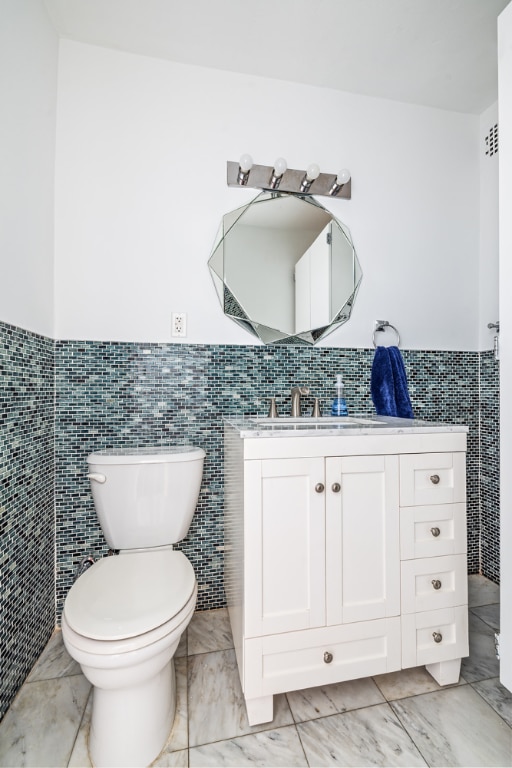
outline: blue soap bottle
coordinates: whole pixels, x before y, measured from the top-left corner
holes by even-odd
[[[344,387],[341,374],[337,374],[336,389],[336,395],[332,403],[331,416],[348,416],[348,411],[347,407],[346,402],[343,396],[343,391]]]

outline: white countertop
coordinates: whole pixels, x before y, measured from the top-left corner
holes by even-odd
[[[383,416],[363,416],[351,415],[347,417],[339,417],[335,420],[330,417],[316,418],[305,417],[298,422],[291,422],[285,417],[274,419],[271,424],[265,417],[229,417],[224,419],[225,423],[237,431],[240,437],[247,438],[268,438],[330,436],[371,435],[425,434],[436,433],[468,433],[468,427],[464,425],[443,423]]]

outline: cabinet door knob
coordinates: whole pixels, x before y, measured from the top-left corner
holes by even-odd
[[[336,482],[332,484],[332,491],[335,493],[339,493],[341,489],[341,484]]]
[[[441,643],[442,639],[442,634],[439,632],[433,632],[432,635],[433,638],[435,643]]]
[[[432,585],[435,590],[439,590],[441,588],[442,584],[442,582],[438,579],[433,579],[431,583],[432,583]]]
[[[325,652],[324,653],[324,662],[327,664],[331,663],[333,660],[333,654],[327,651]]]
[[[430,476],[430,481],[435,485],[439,484],[440,480],[440,478],[438,474],[433,474],[435,475]]]
[[[438,537],[440,534],[440,528],[438,527],[432,527],[430,530],[433,537]]]
[[[323,483],[317,483],[315,487],[315,491],[318,493],[322,493],[324,491],[325,487]]]

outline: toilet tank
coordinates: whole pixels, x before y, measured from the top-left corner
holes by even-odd
[[[201,483],[205,451],[192,445],[175,447],[141,448],[101,451],[88,456],[89,475],[96,512],[107,543],[113,549],[133,549],[155,547],[176,543],[186,536],[197,504]]]

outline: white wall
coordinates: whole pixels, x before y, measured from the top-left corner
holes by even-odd
[[[489,322],[495,323],[499,317],[499,295],[498,242],[498,175],[499,153],[492,155],[486,155],[487,148],[485,140],[491,130],[498,122],[498,104],[495,103],[480,116],[480,137],[479,146],[480,168],[480,248],[479,271],[479,350],[493,349],[493,340],[496,332],[487,328]]]
[[[512,560],[510,556],[510,543],[512,539],[512,404],[509,396],[512,386],[512,304],[511,297],[512,275],[512,219],[510,212],[512,201],[512,2],[501,13],[498,22],[499,103],[500,138],[499,161],[499,193],[500,309],[500,390],[502,394],[500,409],[500,497],[501,583],[501,604],[500,643],[501,649],[500,680],[508,689],[512,691],[512,612],[510,608],[512,601]]]
[[[58,39],[40,0],[0,0],[0,242],[1,275],[0,284],[0,320],[49,336],[53,335],[53,280],[54,174]]]
[[[278,155],[286,156],[290,167],[301,168],[315,160],[326,173],[348,166],[353,174],[352,201],[331,201],[329,207],[350,229],[365,274],[351,321],[328,338],[328,346],[370,346],[374,319],[387,319],[401,330],[403,348],[438,349],[478,349],[479,169],[479,117],[448,112],[306,86],[193,67],[63,40],[60,49],[56,176],[56,337],[61,338],[170,342],[170,317],[173,310],[188,313],[188,343],[252,343],[252,338],[222,315],[206,264],[222,214],[250,200],[257,192],[226,187],[226,160],[236,160],[246,150],[260,163],[271,164]]]

